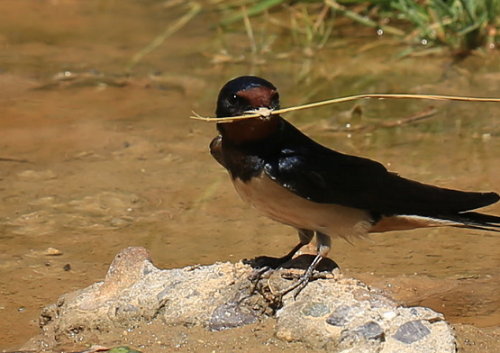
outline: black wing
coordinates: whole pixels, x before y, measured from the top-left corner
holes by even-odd
[[[333,203],[366,210],[384,215],[402,214],[428,216],[444,216],[478,208],[494,203],[499,200],[498,194],[492,192],[488,193],[466,192],[441,188],[406,179],[390,172],[380,163],[367,159],[338,153],[318,144],[303,134],[285,120],[282,129],[282,147],[280,153],[266,160],[265,170],[268,175],[282,186],[302,197],[318,203]]]

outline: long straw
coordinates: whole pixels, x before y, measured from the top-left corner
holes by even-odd
[[[273,115],[283,114],[289,112],[313,108],[328,105],[352,101],[362,99],[422,99],[440,101],[455,101],[478,102],[485,102],[500,103],[500,98],[482,97],[453,96],[445,95],[430,95],[408,94],[362,94],[351,96],[343,97],[297,106],[274,110],[263,107],[246,112],[244,115],[227,117],[204,117],[194,112],[190,118],[209,122],[228,123],[239,120],[258,118],[266,119]]]

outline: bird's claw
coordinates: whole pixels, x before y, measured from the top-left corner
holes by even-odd
[[[282,297],[291,292],[294,291],[293,296],[294,301],[300,293],[307,285],[313,276],[313,272],[305,271],[307,272],[302,275],[301,275],[297,281],[291,285],[273,294],[279,297]]]

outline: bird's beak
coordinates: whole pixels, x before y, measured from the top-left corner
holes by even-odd
[[[258,117],[263,120],[269,120],[272,115],[273,109],[266,107],[258,107],[260,108],[249,110],[250,111],[245,111],[245,114],[257,114],[261,115]]]

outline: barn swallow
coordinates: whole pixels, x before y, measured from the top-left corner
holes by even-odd
[[[375,161],[334,151],[317,143],[278,115],[273,115],[217,124],[218,135],[210,144],[211,154],[229,173],[235,188],[242,199],[269,218],[297,229],[300,241],[290,253],[268,265],[275,269],[290,259],[304,245],[310,243],[315,234],[317,243],[317,255],[299,282],[305,286],[310,279],[316,266],[329,253],[332,236],[347,239],[366,237],[369,233],[430,227],[448,226],[495,231],[500,231],[500,217],[470,211],[497,202],[500,198],[496,192],[466,192],[438,187],[407,179],[387,170],[383,165]],[[217,117],[229,117],[241,115],[263,107],[272,110],[280,109],[278,90],[272,83],[256,76],[242,76],[228,82],[221,90],[218,97],[216,112]]]

